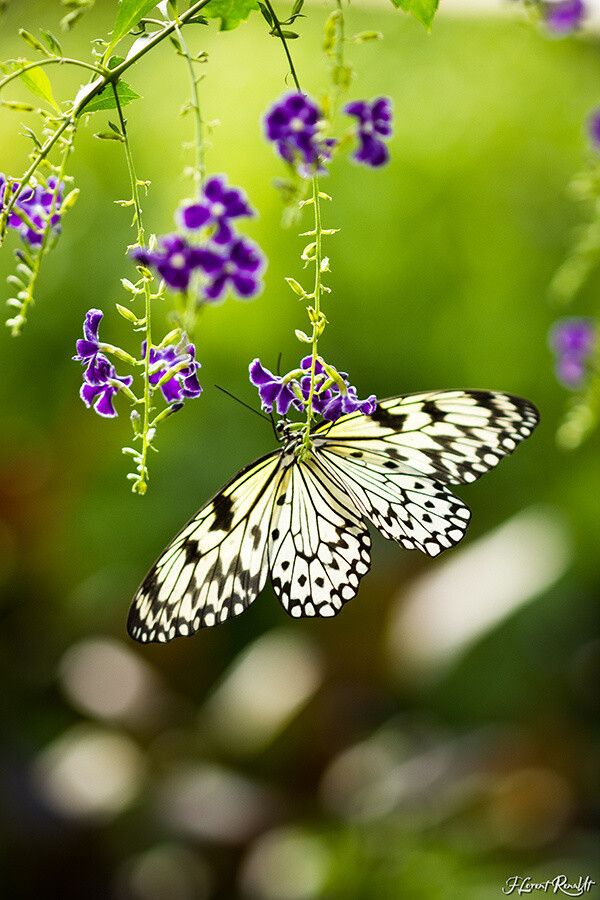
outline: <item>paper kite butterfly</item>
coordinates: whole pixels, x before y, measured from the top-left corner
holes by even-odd
[[[273,588],[284,609],[293,617],[335,616],[357,592],[359,583],[370,567],[370,539],[365,520],[371,521],[384,537],[398,542],[405,549],[419,549],[432,557],[457,544],[465,534],[471,511],[447,486],[475,481],[530,435],[540,418],[535,407],[527,400],[501,392],[449,390],[407,395],[380,401],[372,414],[353,413],[320,425],[312,431],[313,448],[308,459],[299,458],[300,435],[284,423],[282,446],[242,469],[188,522],[155,563],[134,598],[128,621],[128,632],[135,640],[164,642],[219,623],[244,611],[262,590],[270,572]]]

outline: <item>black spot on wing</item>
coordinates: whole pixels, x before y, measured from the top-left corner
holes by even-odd
[[[216,496],[213,502],[214,521],[211,525],[209,531],[221,530],[227,532],[230,530],[233,518],[233,502],[230,496],[222,493]]]
[[[385,409],[381,406],[377,405],[373,413],[370,414],[370,418],[383,426],[391,428],[400,431],[403,427],[406,420],[406,414],[394,414]]]

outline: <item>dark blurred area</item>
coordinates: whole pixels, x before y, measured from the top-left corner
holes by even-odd
[[[204,394],[161,427],[147,496],[130,494],[121,447],[132,442],[125,404],[117,420],[101,420],[79,400],[80,366],[71,360],[87,309],[104,309],[103,338],[136,353],[130,328],[113,309],[123,298],[119,279],[134,276],[125,248],[134,241],[129,212],[113,202],[129,195],[122,147],[92,137],[107,126],[103,112],[79,132],[71,173],[82,193],[42,271],[36,304],[22,338],[2,337],[0,429],[1,763],[1,897],[142,900],[326,900],[496,898],[513,875],[542,882],[561,874],[598,880],[599,709],[598,528],[600,473],[597,438],[570,455],[556,450],[555,437],[567,400],[555,380],[545,334],[560,312],[546,301],[547,286],[587,211],[568,198],[567,185],[585,157],[582,122],[600,97],[598,40],[549,41],[513,18],[438,18],[431,35],[402,13],[350,8],[347,31],[381,30],[385,41],[346,48],[357,72],[352,97],[393,96],[396,116],[391,165],[381,172],[362,171],[339,157],[327,182],[326,226],[342,229],[326,243],[332,269],[323,352],[367,396],[456,387],[499,389],[526,396],[540,407],[542,422],[530,441],[479,483],[458,491],[474,512],[464,543],[433,561],[374,536],[373,565],[355,600],[335,620],[291,621],[268,588],[241,618],[167,645],[141,647],[125,635],[130,598],[155,557],[187,518],[234,472],[274,445],[270,428],[214,388],[215,382],[257,407],[246,366],[256,355],[273,370],[282,351],[284,371],[300,359],[293,329],[306,327],[305,312],[282,278],[300,276],[301,228],[280,229],[281,201],[271,182],[283,172],[261,137],[260,116],[285,87],[285,59],[257,13],[236,32],[218,34],[215,24],[188,30],[192,46],[211,55],[201,87],[203,117],[211,126],[207,165],[245,188],[261,216],[247,228],[270,259],[264,294],[250,305],[233,301],[206,311],[195,336]],[[164,45],[130,73],[132,86],[146,98],[126,108],[138,174],[152,183],[143,206],[148,231],[171,231],[173,210],[192,189],[181,173],[192,161],[192,122],[178,113],[189,97],[185,66]],[[317,97],[328,85],[319,42],[326,8],[311,4],[292,50],[304,88]],[[13,2],[0,22],[0,56],[29,55],[16,29],[58,28],[59,3]],[[66,53],[86,57],[91,39],[109,32],[116,4],[99,0],[72,33],[61,37]],[[21,173],[29,147],[14,113],[0,106],[0,172]],[[57,98],[73,97],[82,77],[64,68],[52,73]],[[600,281],[596,274],[580,295],[578,313],[596,314]],[[8,241],[0,258],[2,280],[15,266]]]

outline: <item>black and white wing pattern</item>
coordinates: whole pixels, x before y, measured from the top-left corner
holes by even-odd
[[[315,428],[310,457],[298,456],[299,433],[284,429],[285,446],[244,468],[191,519],[155,563],[134,598],[127,623],[130,636],[143,642],[166,641],[241,614],[263,589],[269,571],[275,593],[287,612],[294,617],[333,616],[356,594],[360,580],[370,567],[370,539],[363,516],[370,520],[384,536],[409,549],[419,549],[433,557],[457,543],[465,533],[470,514],[467,506],[450,492],[447,485],[475,481],[532,432],[538,421],[537,409],[527,401],[504,393],[480,391],[438,391],[382,400],[371,415],[354,413]]]
[[[533,430],[539,419],[536,408],[527,401],[504,393],[480,391],[440,391],[388,399],[380,402],[372,415],[353,414],[343,417],[331,426],[321,426],[315,433],[316,454],[324,468],[338,481],[356,506],[386,538],[394,539],[407,549],[419,549],[434,557],[464,537],[471,511],[445,486],[473,481],[494,466]]]
[[[270,570],[275,593],[290,616],[334,616],[357,592],[360,579],[370,566],[370,538],[364,521],[345,493],[326,472],[320,472],[311,459],[303,463],[284,447],[243,469],[196,514],[167,547],[144,580],[135,597],[128,618],[128,632],[135,640],[164,642],[241,614],[262,590]]]
[[[131,637],[142,642],[167,641],[177,636],[191,634],[201,627],[216,624],[241,613],[263,589],[268,572],[267,557],[269,532],[280,508],[273,503],[279,487],[286,474],[287,464],[281,452],[277,450],[240,471],[227,485],[205,504],[172,541],[149,572],[134,598],[128,618],[128,631]]]
[[[339,484],[311,458],[307,461],[297,462],[291,467],[286,488],[282,488],[276,502],[281,510],[276,528],[272,530],[269,551],[269,565],[274,591],[287,612],[294,617],[309,616],[333,616],[357,593],[360,579],[370,568],[370,536],[361,515]]]

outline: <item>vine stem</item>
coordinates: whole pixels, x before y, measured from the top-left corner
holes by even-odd
[[[196,166],[194,172],[194,177],[197,193],[200,192],[205,173],[204,156],[203,125],[200,108],[200,104],[198,88],[198,81],[194,67],[193,61],[187,44],[180,29],[178,22],[176,22],[175,32],[180,43],[185,57],[189,75],[192,98],[192,105],[195,122],[196,138]]]
[[[145,339],[146,347],[143,361],[144,371],[144,385],[143,402],[144,414],[141,434],[142,444],[141,458],[138,466],[139,478],[133,482],[132,491],[143,495],[147,488],[146,476],[147,472],[146,460],[150,444],[150,432],[151,428],[150,417],[152,410],[150,403],[150,356],[152,344],[151,339],[151,299],[150,282],[144,277],[145,319]],[[132,193],[132,197],[135,213],[135,222],[137,226],[137,241],[140,246],[145,245],[145,233],[143,224],[138,182],[132,152],[127,133],[126,121],[124,117],[115,83],[112,86],[122,134]]]
[[[323,328],[323,322],[321,310],[321,296],[323,288],[321,281],[322,271],[322,239],[323,235],[318,178],[316,174],[312,178],[312,197],[310,201],[314,209],[314,249],[315,277],[314,292],[312,296],[314,303],[311,359],[310,386],[306,409],[307,419],[302,444],[304,454],[309,454],[312,446],[310,427],[314,417],[313,406],[316,384],[316,365],[318,353],[318,340]],[[275,31],[283,46],[294,83],[298,91],[303,92],[300,84],[286,39],[283,33],[278,19],[270,0],[263,0],[273,19]]]
[[[79,64],[100,72],[100,76],[90,86],[89,90],[76,106],[74,102],[72,109],[66,114],[55,132],[36,155],[31,165],[20,181],[18,190],[14,192],[8,203],[0,215],[0,237],[3,232],[3,225],[7,220],[8,216],[39,165],[59,139],[62,133],[84,113],[86,106],[110,84],[115,87],[122,74],[126,71],[157,45],[175,31],[176,27],[185,24],[212,0],[199,0],[181,15],[178,22],[173,21],[142,46],[133,54],[113,69],[100,68],[84,63]],[[19,69],[19,73],[11,73],[7,78],[11,80],[23,71]],[[47,64],[51,61],[41,60],[36,65]],[[2,85],[7,82],[4,78]]]
[[[290,72],[294,81],[294,83],[298,91],[301,91],[301,89],[290,51],[286,40],[284,36],[277,16],[271,4],[270,0],[264,0],[265,5],[269,11],[272,17],[277,35],[281,41],[290,67]]]
[[[322,226],[318,178],[315,174],[312,179],[312,202],[314,209],[314,218],[315,226],[314,233],[315,241],[314,246],[315,278],[313,300],[314,298],[314,317],[312,339],[310,382],[309,396],[307,402],[307,415],[306,428],[303,440],[304,450],[308,453],[311,448],[310,427],[314,417],[313,406],[313,400],[315,391],[316,371],[316,366],[318,351],[318,340],[322,327],[320,323],[321,317],[321,310],[320,305],[322,289],[321,279],[322,271]]]

